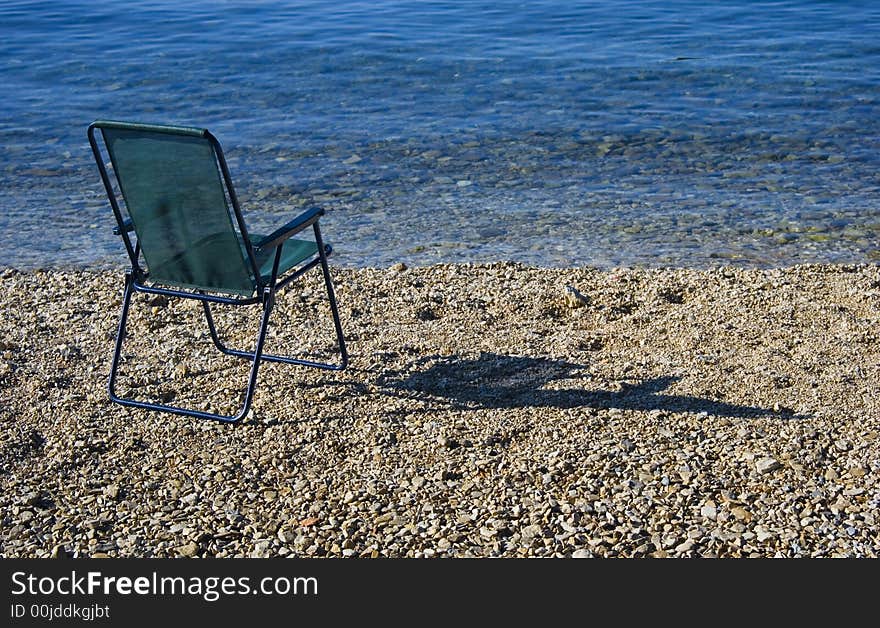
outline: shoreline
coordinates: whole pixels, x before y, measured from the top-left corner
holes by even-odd
[[[111,405],[105,389],[122,287],[122,271],[0,271],[0,290],[11,307],[0,330],[0,381],[8,401],[1,411],[2,556],[870,556],[880,556],[880,489],[880,266],[810,264],[768,269],[541,268],[501,262],[402,268],[332,268],[352,364],[345,372],[329,373],[269,363],[262,364],[251,417],[236,427]],[[119,390],[197,404],[232,399],[244,383],[245,364],[215,353],[195,304],[137,295]],[[333,336],[317,274],[281,293],[266,350],[294,345],[325,351]],[[257,326],[233,316],[224,331],[239,346],[251,342]]]

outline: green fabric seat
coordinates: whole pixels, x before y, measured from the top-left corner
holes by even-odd
[[[317,254],[317,245],[312,241],[291,238],[284,242],[278,273],[282,275],[305,260]],[[259,266],[262,280],[267,283],[271,277],[275,248],[256,253],[256,259]],[[254,240],[261,240],[267,236],[253,235]]]
[[[327,262],[332,249],[324,244],[318,222],[325,212],[320,208],[310,208],[264,237],[249,234],[220,144],[209,131],[200,128],[98,120],[89,126],[88,137],[117,225],[114,231],[121,236],[132,266],[126,273],[123,302],[108,386],[111,400],[124,405],[230,422],[242,420],[251,406],[261,360],[333,370],[345,369],[348,359],[335,294]],[[240,411],[234,414],[210,412],[117,396],[115,386],[129,309],[135,291],[201,301],[213,344],[224,354],[250,359],[252,366]],[[339,362],[331,363],[298,357],[264,354],[263,347],[276,293],[314,267],[322,270],[338,344]],[[219,338],[210,305],[262,305],[262,318],[254,350],[229,349]],[[312,227],[314,240],[292,237]]]

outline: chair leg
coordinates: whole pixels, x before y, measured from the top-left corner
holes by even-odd
[[[327,259],[326,250],[322,239],[318,222],[315,222],[313,226],[326,288],[336,331],[341,361],[333,370],[343,370],[348,365],[348,355],[347,351],[332,280],[329,270]]]
[[[334,323],[340,355],[340,362],[335,364],[264,353],[261,359],[267,361],[304,366],[336,371],[345,369],[348,363],[348,355],[346,347],[332,281],[327,263],[323,244],[319,241],[319,254]],[[216,347],[224,354],[246,358],[253,358],[254,353],[230,348],[222,342],[216,328],[210,306],[207,301],[202,301],[203,307],[211,338]]]
[[[109,395],[112,401],[123,405],[166,412],[181,415],[216,420],[229,423],[236,423],[245,417],[251,406],[256,385],[258,371],[271,312],[274,305],[274,293],[268,290],[263,299],[263,311],[255,351],[249,354],[252,362],[243,404],[239,411],[233,415],[225,415],[168,405],[123,398],[118,396],[115,391],[115,384],[122,348],[131,299],[134,289],[133,277],[129,271],[126,276],[122,308],[115,345],[115,349],[108,384]]]
[[[121,403],[124,403],[115,393],[115,382],[124,339],[127,319],[133,290],[133,274],[128,270],[125,275],[125,284],[124,288],[122,308],[116,335],[114,353],[111,365],[111,369],[108,381],[108,390],[111,400]]]

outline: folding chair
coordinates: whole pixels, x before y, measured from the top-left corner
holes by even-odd
[[[309,209],[267,236],[249,235],[221,147],[215,137],[206,129],[100,120],[89,125],[88,138],[118,226],[113,231],[121,236],[132,265],[125,273],[123,300],[108,385],[110,400],[124,405],[234,423],[243,418],[251,407],[261,360],[333,370],[345,369],[348,357],[327,259],[333,250],[323,242],[318,220],[325,213],[321,208]],[[202,304],[211,338],[220,352],[252,361],[242,408],[232,416],[121,397],[116,395],[115,386],[133,291],[196,300]],[[329,363],[262,353],[276,293],[317,265],[322,270],[338,344],[339,362]],[[211,304],[242,306],[262,304],[262,314],[254,351],[231,349],[220,340],[211,311]],[[119,204],[97,136],[99,131],[124,207]],[[291,237],[310,227],[314,230],[314,241]]]

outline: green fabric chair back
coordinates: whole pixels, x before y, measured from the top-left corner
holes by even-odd
[[[233,222],[214,148],[209,138],[181,128],[180,132],[106,127],[101,129],[119,186],[143,255],[151,281],[162,284],[241,295],[252,295],[257,287],[253,267],[248,258],[242,236]]]

